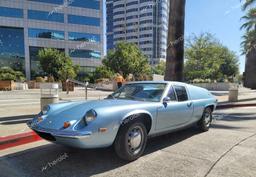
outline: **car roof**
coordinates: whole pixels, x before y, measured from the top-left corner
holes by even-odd
[[[141,83],[144,84],[142,83],[149,84],[171,84],[184,85],[188,85],[185,83],[173,81],[131,81],[133,82],[128,82],[125,84],[136,84]]]

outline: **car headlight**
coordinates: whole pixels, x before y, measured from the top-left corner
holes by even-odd
[[[85,115],[85,120],[87,123],[92,121],[96,119],[97,115],[96,111],[92,109],[88,111],[87,111]]]
[[[42,115],[46,115],[49,111],[50,110],[50,106],[48,105],[46,106],[44,106],[42,111]]]

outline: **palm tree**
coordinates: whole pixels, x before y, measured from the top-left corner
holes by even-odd
[[[255,4],[256,0],[245,0],[245,2],[243,5],[242,9],[244,10],[248,10],[247,14],[243,17],[241,18],[245,20],[245,23],[240,27],[246,29],[246,33],[243,37],[243,41],[241,45],[243,49],[243,54],[247,55],[246,56],[246,63],[244,75],[244,86],[250,88],[255,89],[256,87],[256,80],[255,76],[256,66],[256,59],[255,61],[256,55],[256,9],[253,5]]]
[[[256,31],[254,30],[252,31],[250,31],[246,32],[246,33],[243,37],[244,40],[243,40],[241,44],[243,49],[242,50],[242,54],[247,55],[252,51],[255,51],[256,47]]]
[[[256,8],[252,8],[251,10],[250,8],[246,15],[241,18],[246,22],[241,26],[241,29],[246,29],[246,31],[255,30],[256,30]]]
[[[185,16],[185,8],[186,0],[172,0],[170,1],[169,14],[169,18],[168,37],[167,50],[166,69],[165,80],[181,81],[183,80],[184,58],[184,38]]]

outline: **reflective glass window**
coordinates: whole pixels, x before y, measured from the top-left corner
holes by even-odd
[[[23,18],[23,9],[13,8],[4,7],[0,7],[0,16],[9,17],[19,18]]]
[[[92,26],[100,26],[100,18],[91,17],[83,16],[72,15],[68,15],[68,23],[75,24],[87,25]]]
[[[53,39],[60,40],[64,40],[64,33],[63,31],[59,31],[47,29],[43,29],[29,28],[28,33],[29,37],[34,38],[44,38]]]
[[[100,42],[100,35],[95,34],[83,33],[73,32],[69,32],[68,35],[69,40],[74,41],[80,41],[95,42]]]
[[[15,70],[24,72],[25,70],[25,60],[24,41],[24,32],[23,28],[0,27],[0,66],[7,66],[12,68]]]
[[[64,2],[64,0],[28,0],[30,1],[41,2],[45,3],[58,4],[63,4]]]
[[[51,21],[64,23],[64,15],[61,13],[53,13],[42,11],[32,10],[28,10],[28,18],[31,19],[40,20],[47,21]]]
[[[101,53],[97,51],[89,50],[72,49],[71,50],[70,48],[69,53],[70,57],[81,58],[87,58],[96,59],[100,59],[101,57]]]
[[[70,5],[72,6],[86,8],[96,9],[99,10],[100,8],[100,1],[98,0],[70,0]]]

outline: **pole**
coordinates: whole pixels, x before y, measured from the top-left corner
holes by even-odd
[[[85,84],[85,100],[89,99],[88,98],[88,82],[85,82],[84,86]]]

